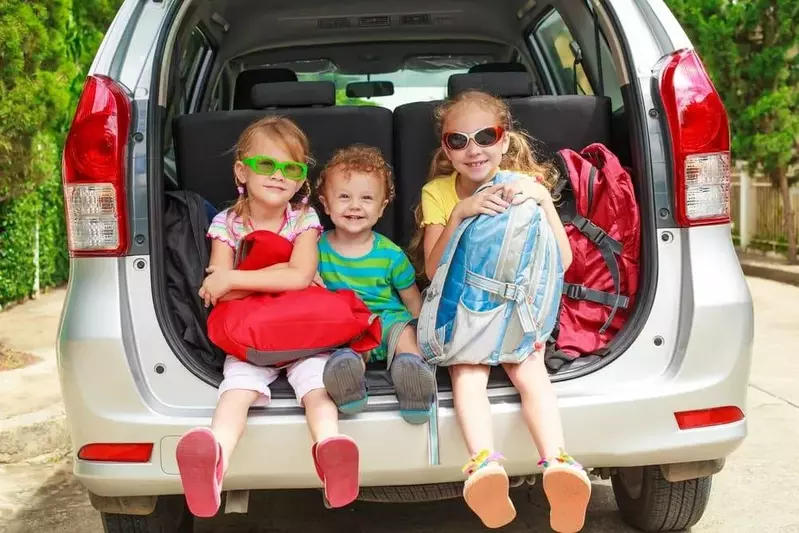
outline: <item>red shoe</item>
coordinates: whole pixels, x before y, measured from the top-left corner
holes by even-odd
[[[197,428],[185,433],[178,443],[176,451],[177,462],[183,489],[189,509],[197,517],[206,518],[215,516],[221,504],[221,488],[224,471],[222,452],[220,445],[211,431],[205,428]]]
[[[326,439],[313,445],[312,452],[316,471],[324,487],[325,498],[332,508],[343,507],[353,502],[359,494],[359,451],[356,442],[347,436],[340,435]]]

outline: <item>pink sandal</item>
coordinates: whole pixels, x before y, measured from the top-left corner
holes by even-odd
[[[586,512],[591,494],[591,482],[582,466],[570,456],[561,450],[560,455],[552,459],[543,459],[537,464],[545,468],[543,479],[543,487],[547,498],[550,504],[550,523],[553,530],[559,533],[575,533],[581,531],[584,525]]]
[[[516,516],[516,510],[509,496],[509,479],[504,469],[498,462],[503,458],[501,454],[483,450],[472,457],[464,467],[463,472],[469,476],[464,485],[463,496],[468,506],[480,519],[487,528],[500,528],[512,522]]]
[[[196,428],[185,433],[178,443],[176,451],[177,462],[183,489],[189,509],[197,517],[206,518],[215,516],[221,504],[221,489],[224,467],[221,447],[212,432],[206,428]]]
[[[313,445],[312,452],[316,471],[323,484],[325,499],[332,508],[343,507],[353,502],[359,494],[359,450],[354,440],[346,436],[341,435],[326,439]]]

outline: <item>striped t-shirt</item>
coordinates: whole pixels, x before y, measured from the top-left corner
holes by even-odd
[[[337,253],[331,245],[326,231],[321,237],[319,243],[319,273],[327,288],[332,290],[347,289],[353,290],[372,312],[377,314],[392,313],[406,314],[408,311],[399,296],[398,291],[406,289],[415,283],[415,271],[403,250],[389,239],[379,233],[373,232],[374,236],[372,250],[363,256],[355,258],[345,257]]]

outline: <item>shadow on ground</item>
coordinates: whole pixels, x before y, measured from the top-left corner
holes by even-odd
[[[486,531],[461,499],[427,503],[397,504],[357,502],[348,508],[330,511],[324,508],[320,490],[297,490],[278,492],[252,492],[247,515],[221,514],[212,519],[196,520],[195,533],[272,533],[298,531],[364,533],[368,532],[395,533],[465,533]],[[101,533],[102,528],[98,513],[89,505],[85,489],[71,476],[71,464],[48,467],[55,470],[44,485],[29,498],[23,508],[15,514],[0,532],[5,533],[56,532],[61,533]],[[513,490],[513,499],[519,514],[514,522],[501,530],[509,532],[548,531],[548,508],[540,486]],[[627,533],[636,531],[622,524],[618,516],[610,486],[603,482],[595,484],[584,533]]]

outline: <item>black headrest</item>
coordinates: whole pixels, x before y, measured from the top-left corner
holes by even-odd
[[[257,109],[261,109],[273,107],[298,107],[321,106],[335,106],[335,84],[330,81],[317,81],[315,82],[287,82],[260,84],[253,87],[251,97],[253,105]]]
[[[238,76],[235,83],[234,104],[234,109],[248,109],[252,108],[251,96],[252,90],[255,85],[266,83],[287,82],[297,81],[298,79],[296,75],[292,70],[283,68],[265,68],[263,69],[253,69],[242,71]]]
[[[516,62],[489,62],[491,63],[486,63],[475,65],[469,69],[469,73],[500,72],[527,72],[526,68],[522,63]]]
[[[483,73],[456,74],[450,77],[448,85],[449,96],[451,97],[468,90],[480,90],[501,98],[529,97],[537,93],[534,78],[527,72],[489,72]]]

